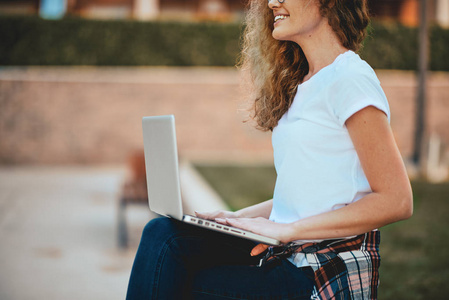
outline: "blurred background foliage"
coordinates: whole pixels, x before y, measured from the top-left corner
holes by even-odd
[[[194,22],[110,20],[94,20],[69,17],[59,20],[45,20],[35,16],[0,16],[0,65],[85,65],[108,66],[162,65],[169,66],[234,66],[238,59],[240,48],[240,38],[243,27],[242,23],[202,22]],[[417,27],[410,27],[396,23],[375,21],[371,24],[361,53],[362,57],[376,69],[417,70],[418,36]],[[430,28],[431,44],[430,69],[437,71],[449,71],[449,30],[435,25]]]
[[[231,23],[206,22],[202,23],[186,22],[144,22],[124,20],[92,20],[73,18],[67,18],[60,20],[44,20],[37,17],[25,17],[0,17],[0,38],[2,42],[0,48],[0,64],[7,65],[86,65],[109,66],[159,65],[172,66],[225,66],[234,65],[239,51],[239,37],[242,25]]]

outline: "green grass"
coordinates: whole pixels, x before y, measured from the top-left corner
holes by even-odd
[[[382,228],[381,254],[382,258],[380,277],[379,299],[411,300],[426,299],[449,299],[449,183],[433,184],[422,182],[412,182],[414,197],[414,216],[408,220],[390,225]],[[231,209],[236,210],[271,198],[273,191],[276,175],[274,169],[270,166],[255,167],[237,166],[197,166],[199,171],[209,182],[229,205]]]
[[[196,166],[197,169],[217,192],[232,210],[237,210],[272,198],[276,177],[276,173],[273,167],[269,166],[247,166],[243,167],[233,166]]]

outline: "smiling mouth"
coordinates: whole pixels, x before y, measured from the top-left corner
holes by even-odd
[[[288,15],[277,15],[276,17],[275,15],[274,22],[280,21],[278,20],[283,20],[289,17]]]

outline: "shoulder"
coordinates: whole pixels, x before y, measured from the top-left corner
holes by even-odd
[[[352,96],[367,96],[384,98],[385,97],[379,80],[373,68],[365,61],[361,59],[359,55],[351,51],[351,52],[338,62],[333,71],[332,78],[332,83],[331,87],[333,96],[346,98]]]
[[[388,102],[374,70],[363,60],[357,54],[353,53],[347,56],[344,60],[340,61],[334,72],[334,80],[333,80],[331,96],[329,99],[329,103],[340,122],[342,124],[354,113],[368,106],[373,106],[383,111],[389,117],[390,114]]]
[[[335,83],[340,85],[342,84],[344,85],[348,83],[351,84],[359,82],[364,82],[369,83],[380,86],[380,82],[375,72],[372,67],[357,54],[352,52],[348,55],[336,66],[334,75]]]

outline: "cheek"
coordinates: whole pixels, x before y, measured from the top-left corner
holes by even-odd
[[[303,16],[303,18],[307,19],[309,23],[316,22],[322,19],[322,18],[318,4],[318,1],[308,1],[308,3],[297,13],[300,13],[300,16]]]

